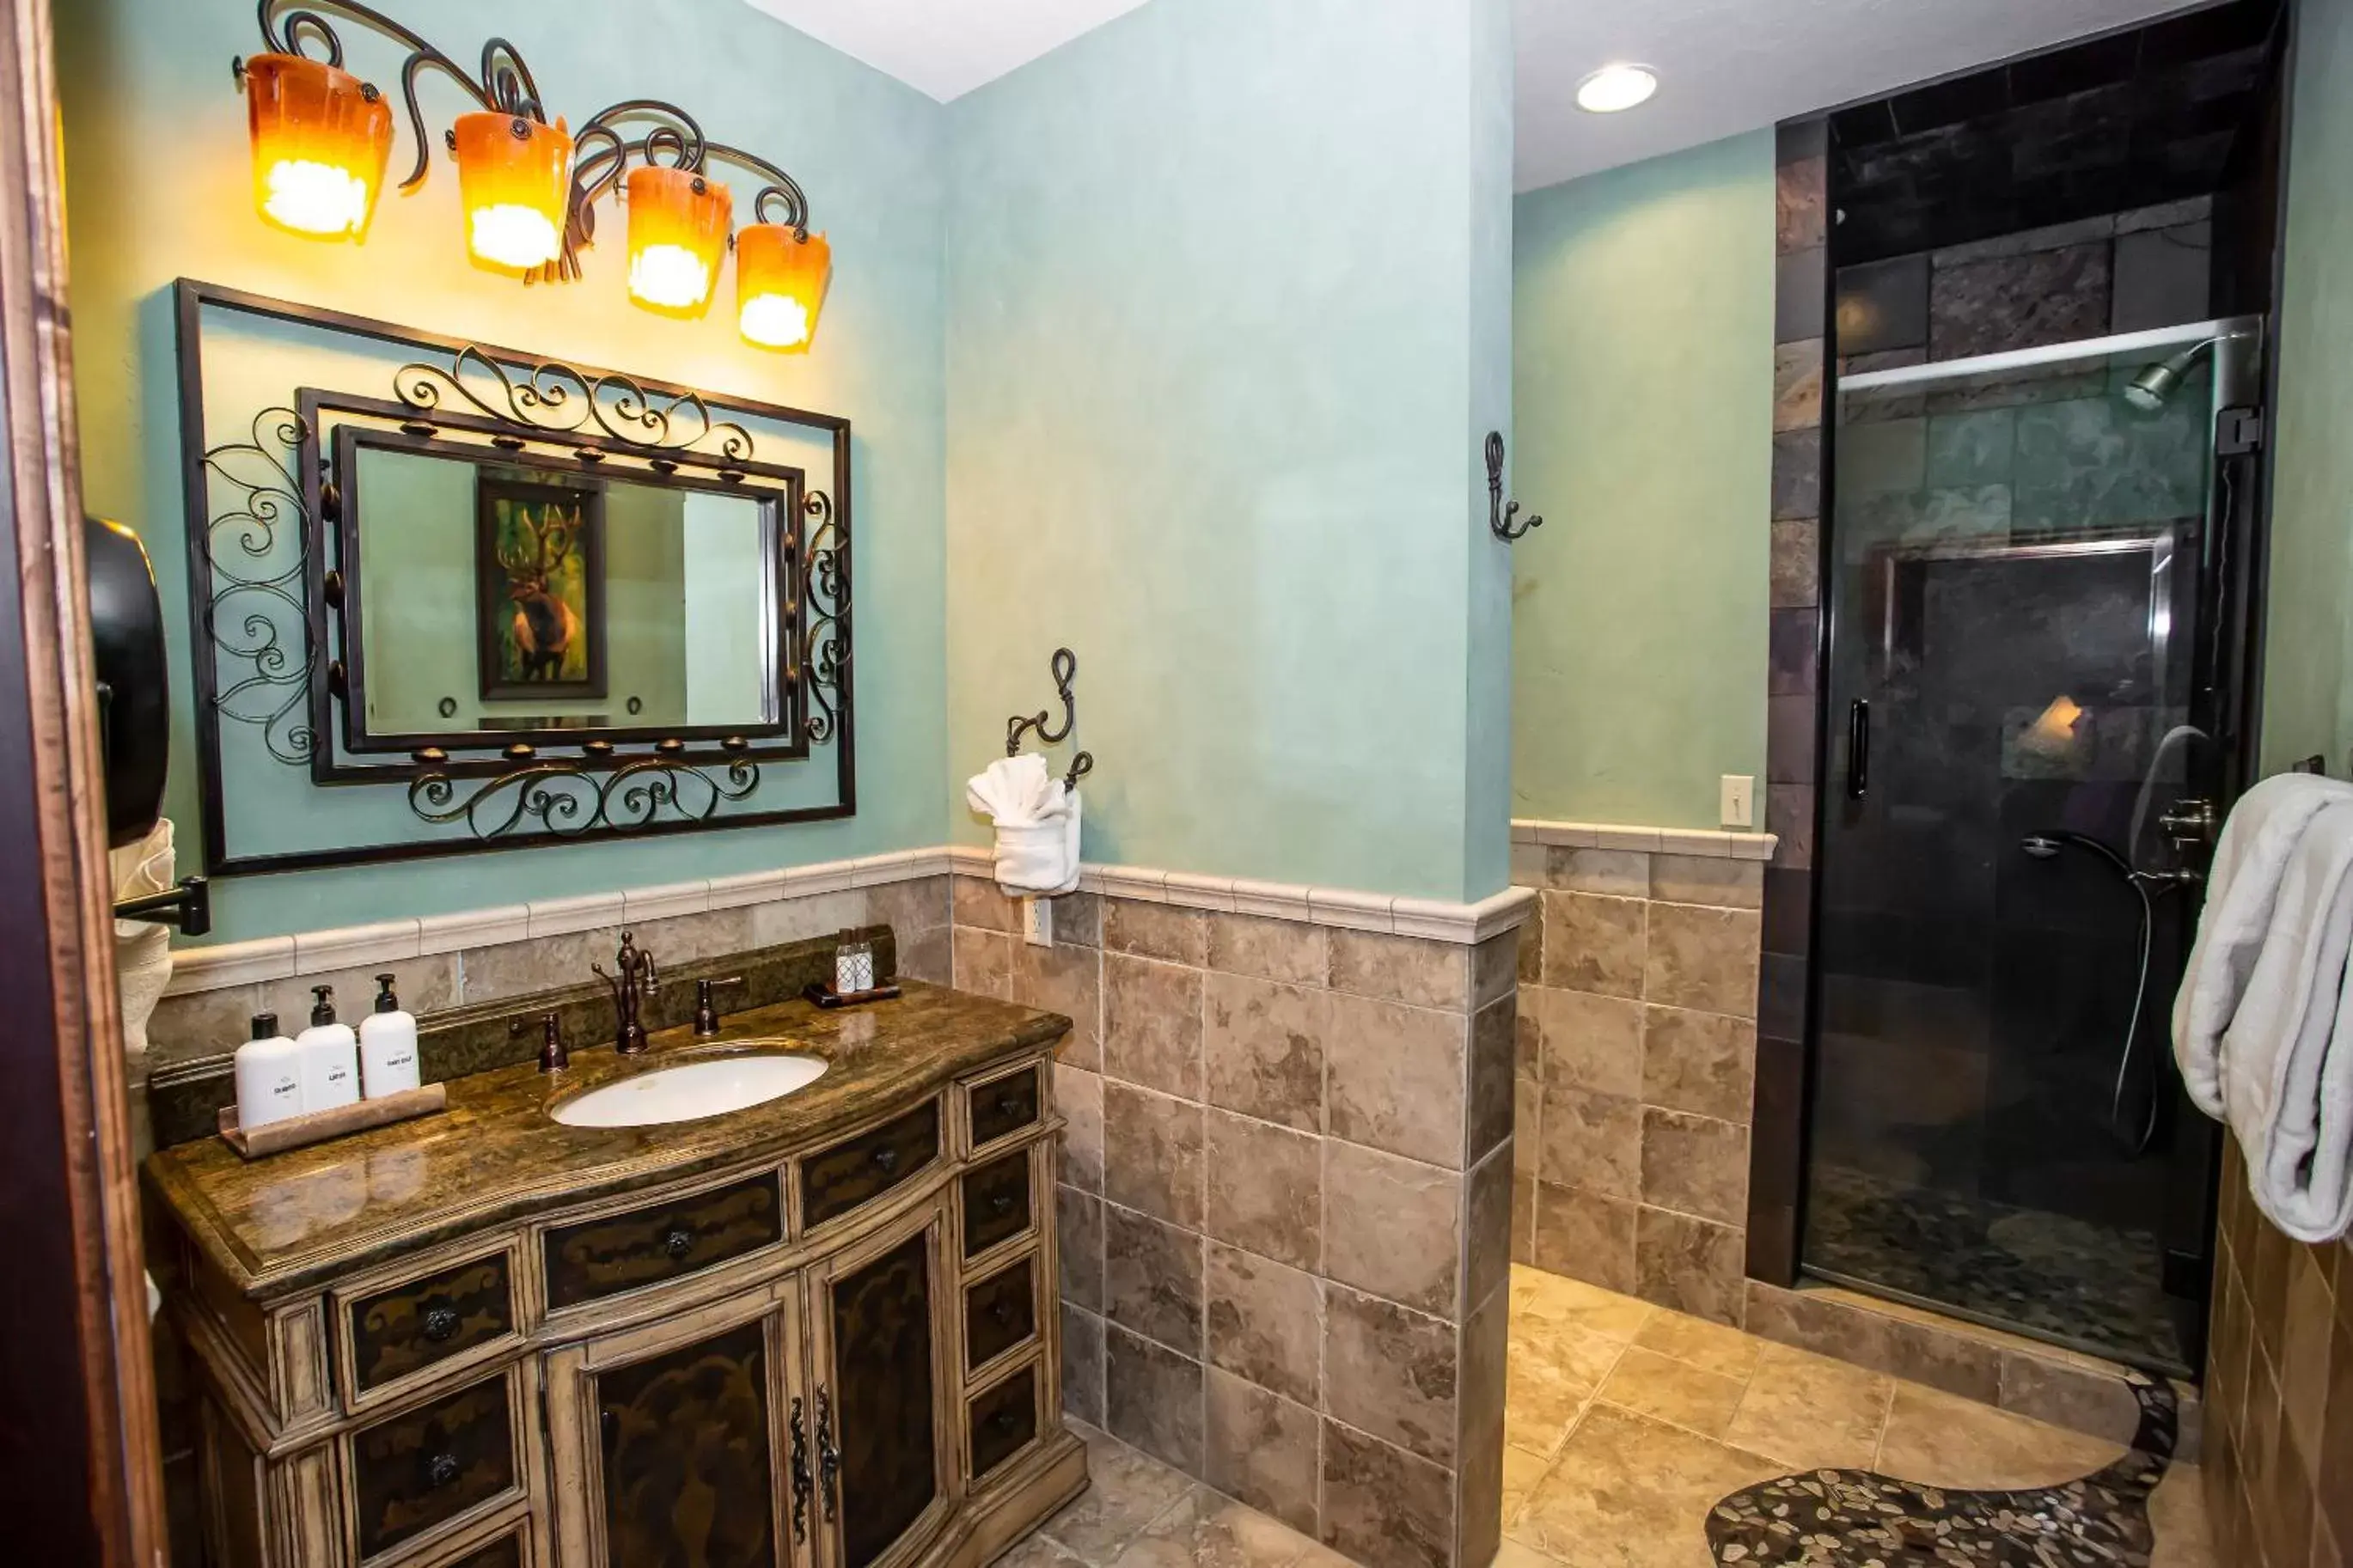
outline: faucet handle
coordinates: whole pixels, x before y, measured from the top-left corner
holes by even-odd
[[[702,978],[696,982],[697,1001],[694,1014],[693,1033],[699,1037],[708,1037],[719,1032],[721,1021],[714,1001],[714,993],[718,988],[741,986],[744,983],[744,976]]]
[[[543,1033],[539,1066],[543,1073],[561,1071],[568,1068],[568,1049],[563,1037],[560,1012],[551,1009],[539,1016],[536,1021]],[[533,1020],[517,1017],[510,1023],[510,1037],[521,1035]]]

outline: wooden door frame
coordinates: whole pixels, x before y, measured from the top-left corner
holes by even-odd
[[[8,1518],[13,1557],[47,1564],[159,1567],[165,1562],[160,1455],[124,1054],[117,1005],[94,680],[90,667],[65,270],[64,205],[48,0],[6,0],[0,16],[0,419],[7,443],[0,500],[16,595],[0,594],[0,994],[9,1005],[0,1045],[0,1233],[9,1242],[0,1306],[0,1515]]]

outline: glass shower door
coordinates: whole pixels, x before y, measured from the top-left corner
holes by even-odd
[[[2152,1367],[2187,1370],[2198,1319],[2179,1269],[2168,1279],[2168,1244],[2213,1156],[2203,1121],[2179,1114],[2164,1025],[2194,911],[2194,891],[2166,876],[2181,863],[2158,819],[2208,783],[2215,760],[2205,700],[2215,402],[2206,357],[2147,396],[2129,394],[2179,342],[2151,350],[2145,335],[2023,365],[2017,355],[1853,379],[1839,395],[1830,542],[1827,753],[1817,855],[1819,914],[1804,1268],[1811,1274]]]

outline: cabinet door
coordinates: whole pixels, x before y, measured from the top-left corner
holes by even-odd
[[[867,1568],[905,1557],[931,1538],[953,1500],[955,1467],[946,1400],[951,1363],[944,1304],[954,1300],[955,1281],[946,1269],[946,1205],[944,1196],[812,1269],[810,1279],[819,1502],[834,1568]]]
[[[804,1560],[793,1542],[791,1400],[787,1375],[799,1351],[793,1281],[789,1278],[755,1292],[673,1319],[549,1352],[549,1427],[561,1559],[565,1564],[626,1568],[789,1568]],[[806,1536],[806,1507],[797,1520]]]

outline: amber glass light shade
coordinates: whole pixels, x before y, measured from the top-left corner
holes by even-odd
[[[628,216],[628,289],[634,300],[654,310],[681,314],[697,314],[707,307],[723,255],[732,220],[732,196],[726,186],[688,171],[662,165],[646,165],[631,171],[626,183]]]
[[[476,110],[457,117],[451,131],[470,251],[477,259],[496,267],[526,271],[554,260],[560,252],[569,208],[575,142],[561,119],[553,127],[520,115]]]
[[[364,234],[384,180],[393,137],[392,110],[374,86],[322,61],[290,54],[263,53],[244,62],[257,205],[263,218],[291,232],[315,237],[342,238]]]
[[[760,346],[789,353],[807,353],[811,345],[830,277],[829,244],[822,233],[800,240],[793,227],[776,224],[749,225],[735,237],[739,331],[747,341]]]

